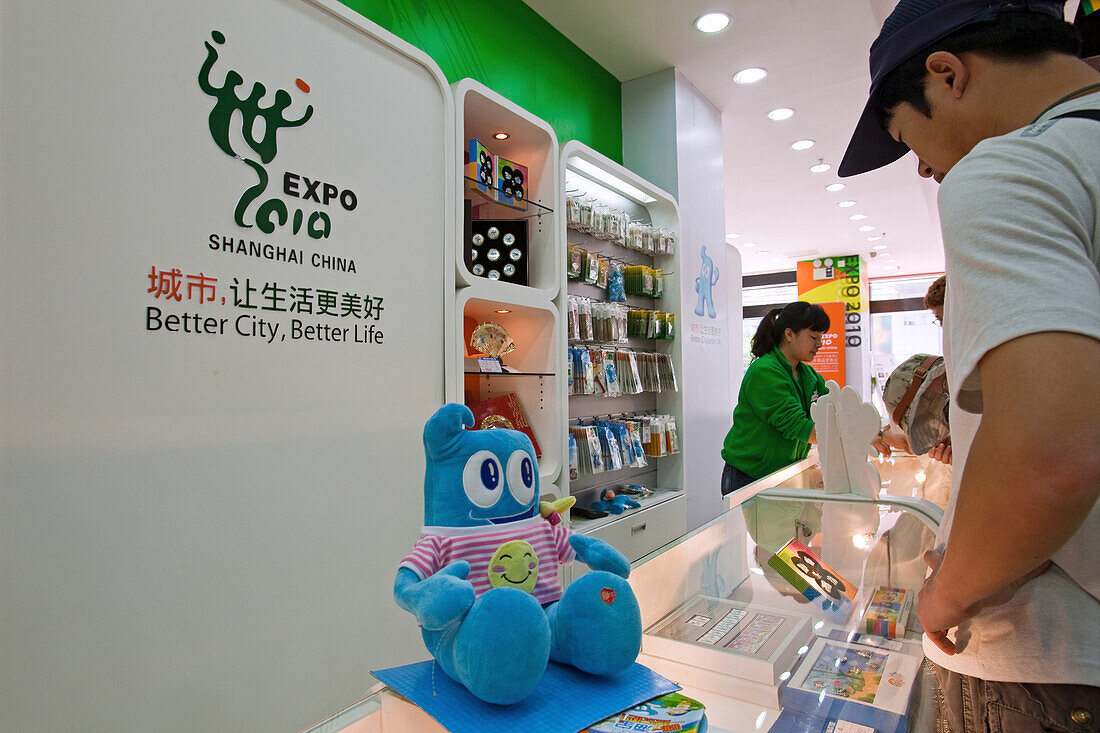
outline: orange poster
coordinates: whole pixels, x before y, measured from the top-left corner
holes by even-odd
[[[822,335],[822,343],[815,357],[809,364],[827,381],[834,380],[841,387],[845,387],[845,345],[844,338],[845,304],[841,302],[826,302],[819,304],[825,311],[829,318],[830,324],[829,329]]]

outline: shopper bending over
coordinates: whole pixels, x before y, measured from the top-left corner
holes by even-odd
[[[940,729],[955,731],[1096,731],[1100,717],[1100,574],[1096,560],[1100,529],[1100,320],[1100,73],[1076,57],[1078,42],[1058,0],[999,2],[900,0],[871,49],[871,98],[839,170],[842,177],[882,167],[913,149],[920,175],[942,182],[938,199],[950,288],[946,294],[944,344],[951,399],[951,435],[958,469],[935,550],[925,556],[932,570],[918,596],[917,614],[925,633],[924,648],[942,692]]]
[[[809,364],[820,347],[822,335],[830,326],[829,318],[821,306],[800,301],[770,311],[761,322],[752,340],[751,351],[755,358],[744,375],[733,417],[733,425],[725,439],[722,456],[726,463],[722,477],[722,495],[727,494],[807,456],[811,443],[817,443],[816,429],[810,415],[810,405],[827,391],[824,380]]]

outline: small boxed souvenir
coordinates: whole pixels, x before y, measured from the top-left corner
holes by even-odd
[[[495,200],[495,193],[494,186],[495,182],[496,158],[492,152],[480,141],[472,138],[469,142],[469,149],[468,162],[466,168],[466,183],[467,187],[491,200]]]
[[[468,241],[463,244],[466,266],[472,275],[527,286],[529,281],[528,262],[528,222],[523,219],[477,219],[468,222]]]
[[[530,438],[537,457],[541,457],[541,451],[525,411],[517,396],[513,393],[509,393],[469,406],[474,418],[474,430],[501,428],[521,431]]]
[[[875,591],[864,615],[866,633],[877,635],[892,639],[904,636],[912,607],[913,593],[906,589],[884,586],[880,586]]]
[[[902,650],[895,650],[818,637],[781,694],[783,707],[806,715],[833,718],[879,731],[905,731],[910,698],[922,658],[919,645],[905,645]]]
[[[857,588],[826,563],[812,551],[796,539],[792,540],[768,560],[768,565],[774,569],[810,601],[824,610],[832,621],[842,623],[855,607]]]
[[[496,198],[497,202],[516,209],[524,210],[528,208],[527,198],[528,186],[528,169],[521,164],[498,157],[496,161]]]
[[[797,655],[797,649],[813,638],[810,616],[723,599],[700,595],[693,598],[648,629],[643,636],[643,653],[762,684],[775,685],[783,672],[789,670]]]

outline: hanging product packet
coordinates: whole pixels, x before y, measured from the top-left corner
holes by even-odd
[[[622,263],[616,262],[612,262],[610,268],[608,279],[608,297],[610,302],[617,303],[626,303],[626,296],[624,286],[624,271],[625,267]]]
[[[570,431],[568,438],[569,472],[569,476],[571,481],[577,480],[579,476],[579,467],[577,451],[577,442],[575,437]]]
[[[594,285],[598,282],[599,276],[599,258],[597,254],[593,252],[585,252],[584,281],[588,284]]]
[[[584,259],[584,252],[581,248],[574,244],[568,244],[567,257],[567,277],[571,280],[580,280],[582,277],[582,263]]]
[[[593,394],[604,396],[608,396],[608,390],[606,378],[606,367],[604,363],[604,353],[601,349],[595,348],[588,348],[589,358],[592,364],[594,379],[594,386],[595,390]]]
[[[603,353],[603,359],[607,389],[607,395],[611,397],[619,397],[623,394],[616,364],[616,352],[613,350],[605,350]]]
[[[592,303],[586,298],[582,298],[578,300],[579,320],[579,327],[580,339],[584,341],[592,341],[595,339],[593,322],[592,317]]]
[[[608,288],[610,261],[607,259],[602,257],[598,257],[598,274],[596,286],[604,289]]]

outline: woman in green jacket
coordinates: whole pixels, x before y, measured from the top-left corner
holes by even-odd
[[[831,325],[827,315],[820,305],[799,301],[770,311],[761,322],[753,338],[751,350],[755,358],[746,371],[733,414],[733,425],[725,439],[722,456],[726,463],[722,477],[722,495],[727,494],[807,456],[811,444],[817,443],[816,429],[810,414],[810,405],[827,391],[824,379],[808,364],[820,349],[822,335]]]

